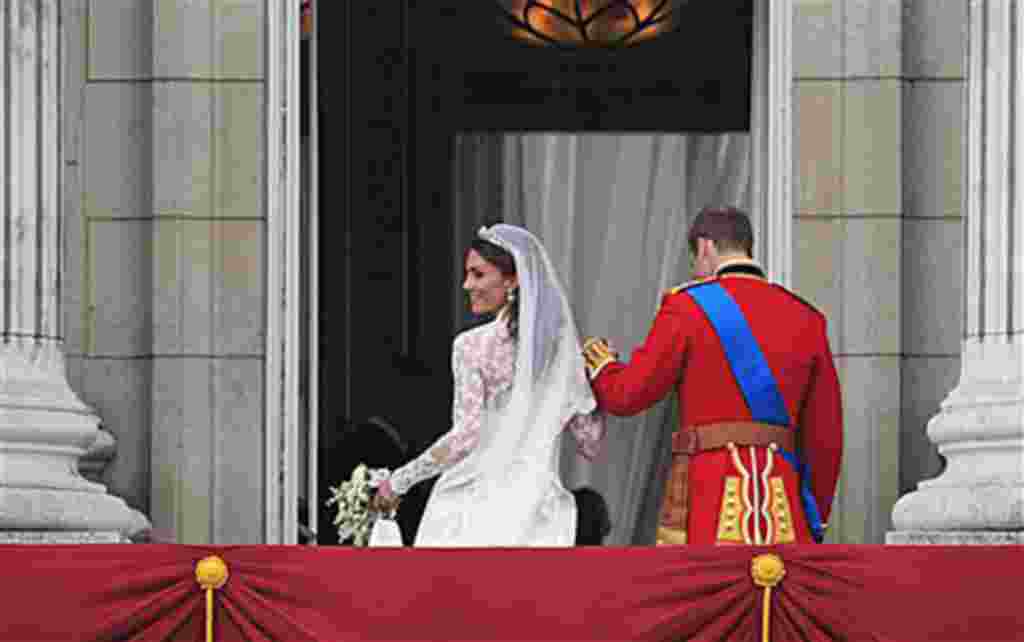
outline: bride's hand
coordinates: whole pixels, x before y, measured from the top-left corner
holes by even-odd
[[[384,513],[391,513],[397,509],[401,501],[400,497],[393,492],[389,479],[380,484],[372,501],[373,508],[378,511]]]

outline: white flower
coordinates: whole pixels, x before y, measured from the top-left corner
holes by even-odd
[[[376,487],[391,474],[385,469],[370,470],[362,463],[354,469],[350,479],[336,487],[328,487],[333,496],[326,501],[327,505],[337,504],[337,512],[333,523],[338,527],[339,541],[344,542],[352,538],[354,546],[366,546],[371,528],[378,515],[369,508],[372,488]]]
[[[354,527],[349,525],[345,525],[338,528],[339,538],[340,541],[343,541],[349,538],[355,531]]]

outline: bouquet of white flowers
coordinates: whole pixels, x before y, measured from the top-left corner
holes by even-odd
[[[382,514],[373,501],[378,486],[390,476],[386,469],[369,469],[363,464],[359,464],[354,470],[350,479],[336,487],[330,487],[333,496],[325,503],[328,505],[337,504],[337,513],[334,522],[338,529],[340,544],[352,538],[354,546],[363,547],[367,545],[368,538],[374,523]]]

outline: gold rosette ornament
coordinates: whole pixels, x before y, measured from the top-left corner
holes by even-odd
[[[214,642],[213,630],[214,608],[214,591],[218,590],[226,584],[229,576],[227,564],[219,556],[208,556],[197,563],[195,570],[196,579],[199,584],[206,594],[206,642]]]
[[[762,610],[762,642],[770,642],[770,620],[771,592],[772,588],[780,583],[786,573],[783,561],[777,554],[762,554],[753,558],[751,565],[751,575],[755,585],[764,588],[764,594]]]

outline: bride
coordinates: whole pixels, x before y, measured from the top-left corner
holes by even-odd
[[[414,544],[421,547],[542,546],[573,546],[576,528],[576,509],[573,495],[562,486],[559,473],[559,437],[565,429],[573,434],[580,453],[589,459],[597,455],[605,430],[604,416],[598,413],[585,371],[579,340],[565,292],[541,243],[524,228],[501,224],[480,230],[465,257],[465,288],[475,315],[498,312],[495,320],[462,333],[454,340],[452,362],[455,384],[453,427],[419,457],[395,471],[380,486],[377,493],[385,502],[406,493],[413,485],[440,474],[429,499]]]

